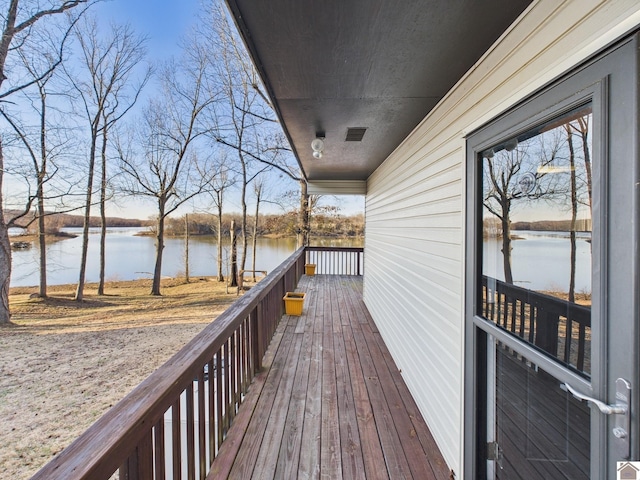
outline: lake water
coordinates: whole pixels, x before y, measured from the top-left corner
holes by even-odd
[[[558,291],[567,292],[569,288],[570,270],[570,240],[568,232],[513,231],[513,235],[519,238],[512,241],[512,270],[514,283],[519,286],[534,290]],[[576,233],[576,293],[591,293],[591,233]],[[501,239],[486,239],[483,243],[483,272],[489,276],[504,281],[503,260],[501,249]]]
[[[536,290],[550,290],[567,291],[569,282],[569,263],[570,247],[568,233],[517,231],[517,236],[522,238],[513,242],[512,263],[514,282],[518,285]],[[155,260],[154,238],[150,236],[135,236],[141,228],[110,228],[106,239],[107,257],[106,280],[127,280],[143,278],[151,278]],[[77,283],[82,242],[80,228],[66,228],[66,232],[77,234],[76,238],[67,239],[49,244],[47,248],[48,274],[48,284]],[[211,276],[217,273],[216,258],[217,254],[215,237],[193,235],[190,239],[190,276]],[[259,238],[257,244],[258,251],[256,269],[272,271],[295,251],[296,243],[294,238],[273,239]],[[27,250],[14,250],[11,286],[28,286],[37,285],[39,281],[38,264],[38,250],[35,245]],[[576,292],[591,291],[591,256],[589,235],[578,234]],[[167,238],[163,258],[163,276],[171,277],[184,275],[184,238]],[[502,255],[498,241],[485,241],[484,246],[484,272],[494,278],[503,279]],[[86,279],[88,283],[98,281],[99,267],[99,229],[91,229]],[[312,245],[329,246],[363,246],[363,239],[312,239]],[[223,252],[225,273],[228,265],[229,249],[227,245]],[[246,268],[251,268],[251,251],[249,249]]]
[[[109,228],[106,240],[106,272],[105,276],[107,280],[128,280],[144,278],[151,278],[155,262],[155,245],[153,236],[136,236],[143,229],[137,228]],[[52,285],[78,282],[80,256],[82,247],[81,228],[65,228],[63,231],[79,235],[79,237],[61,240],[47,245],[47,284]],[[217,250],[215,237],[205,236],[192,236],[189,242],[190,276],[211,276],[217,274]],[[292,238],[275,239],[259,238],[257,242],[257,256],[256,269],[271,272],[295,251],[297,241]],[[13,266],[11,286],[33,286],[39,284],[39,250],[35,244],[28,250],[12,250]],[[184,254],[185,246],[183,238],[166,238],[163,259],[163,276],[172,277],[183,275],[185,270]],[[90,229],[86,282],[95,282],[99,281],[99,229]],[[314,240],[312,245],[335,246],[362,246],[362,240],[340,239],[323,239],[318,241]],[[228,245],[223,251],[223,262],[226,275],[229,253]],[[251,248],[250,243],[245,269],[251,269]]]

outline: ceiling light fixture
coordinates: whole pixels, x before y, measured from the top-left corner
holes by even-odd
[[[324,133],[316,132],[316,137],[311,143],[311,147],[313,151],[313,157],[317,159],[321,159],[323,155],[324,143]]]

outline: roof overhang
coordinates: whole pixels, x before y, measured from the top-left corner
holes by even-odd
[[[361,190],[363,183],[524,10],[532,0],[401,0],[326,0],[319,2],[292,0],[272,0],[265,2],[250,0],[226,0],[273,103],[284,130],[307,179],[318,186],[329,187],[332,181],[341,180],[345,193],[350,182]],[[318,133],[325,137],[321,159],[314,158],[311,143]],[[351,128],[366,128],[360,141],[348,140],[347,135]]]

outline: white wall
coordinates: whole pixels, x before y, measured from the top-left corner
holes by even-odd
[[[567,71],[640,24],[640,3],[636,0],[541,0],[535,2],[424,120],[368,180],[366,206],[366,247],[365,301],[421,410],[449,466],[462,479],[464,348],[464,213],[465,135]]]

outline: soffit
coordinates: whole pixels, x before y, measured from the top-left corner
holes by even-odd
[[[404,139],[462,76],[482,55],[529,4],[531,0],[401,0],[326,0],[319,2],[292,0],[226,0],[271,98],[283,127],[299,162],[309,180],[365,180]],[[313,158],[310,144],[317,132],[325,132],[325,148],[321,159]],[[361,142],[345,141],[348,128],[367,128]]]

